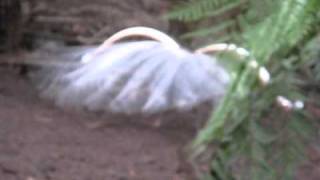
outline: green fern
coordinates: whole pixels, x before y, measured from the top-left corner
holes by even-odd
[[[244,39],[247,43],[247,45],[259,62],[263,64],[271,58],[269,57],[277,51],[283,51],[283,48],[289,48],[295,45],[301,38],[305,37],[315,19],[314,20],[313,14],[317,12],[318,4],[314,3],[312,0],[304,3],[300,3],[300,1],[294,0],[287,0],[282,2],[281,6],[282,8],[276,13],[265,19],[265,21],[259,24],[255,25],[255,27],[249,27],[247,31],[244,34]]]
[[[275,98],[279,95],[285,95],[291,98],[304,98],[297,87],[296,71],[299,67],[299,43],[305,41],[310,38],[309,34],[320,24],[318,20],[320,5],[320,0],[297,0],[269,1],[250,0],[245,2],[248,8],[238,13],[235,18],[225,20],[211,29],[204,28],[199,31],[189,33],[184,37],[208,36],[224,30],[235,24],[240,28],[225,34],[232,40],[240,43],[250,50],[252,57],[255,57],[260,65],[267,65],[274,76],[273,82],[268,87],[264,88],[259,85],[256,73],[246,63],[232,69],[236,75],[225,97],[212,115],[205,128],[201,130],[194,142],[196,153],[201,153],[204,147],[216,141],[216,150],[211,166],[214,176],[208,176],[209,179],[229,179],[233,178],[258,180],[265,179],[293,179],[293,173],[298,161],[303,157],[303,149],[305,140],[310,136],[304,132],[312,132],[313,128],[304,121],[307,117],[303,111],[290,115],[273,108]],[[205,0],[215,5],[204,7],[204,1],[192,1],[189,5],[185,5],[186,9],[180,9],[168,16],[187,21],[210,17],[217,15],[218,10],[226,8],[232,3],[244,3],[240,0],[226,1],[221,4],[214,4],[214,0]],[[238,167],[240,172],[232,172],[232,162],[239,158],[246,162],[245,168]],[[263,13],[258,3],[262,3],[266,9]],[[229,12],[222,10],[219,14]],[[231,25],[224,25],[225,21],[229,23]],[[238,34],[230,37],[230,33]],[[293,53],[292,49],[298,52]]]
[[[229,6],[235,2],[234,0],[193,0],[186,3],[181,4],[177,6],[176,6],[172,12],[167,14],[166,17],[170,19],[176,19],[182,21],[194,21],[199,20],[205,17],[212,16],[213,14],[217,14],[214,10],[220,9],[220,12],[221,11],[225,11],[237,5],[234,5],[230,7],[228,7]],[[237,0],[235,4],[240,4]],[[228,5],[227,7],[226,5],[227,3]],[[221,9],[222,7],[224,10]]]
[[[244,33],[245,40],[250,48],[252,53],[257,59],[260,64],[265,64],[269,61],[271,56],[278,51],[283,49],[283,47],[290,48],[302,38],[306,33],[311,26],[312,18],[313,17],[306,14],[316,11],[320,8],[320,3],[312,3],[316,0],[306,2],[305,4],[300,4],[296,3],[296,0],[287,0],[283,2],[283,8],[275,15],[264,22]],[[248,94],[244,94],[242,89],[248,89],[248,84],[241,84],[241,80],[243,81],[248,79],[252,79],[250,74],[251,70],[248,66],[239,70],[238,82],[237,80],[230,89],[233,95],[236,90],[241,90],[240,94],[242,94],[245,98]],[[226,96],[224,104],[231,100]],[[216,119],[220,120],[220,118],[212,118],[215,119],[214,124],[219,124]],[[227,114],[225,113],[215,113],[215,116],[219,116],[221,114]],[[223,120],[226,115],[225,115],[221,115]],[[226,108],[220,107],[222,110]],[[220,128],[224,126],[219,125]]]
[[[232,18],[227,19],[229,25],[222,28],[221,25],[218,27],[214,26],[207,28],[203,28],[187,34],[182,37],[184,38],[191,39],[191,38],[208,35],[217,35],[217,32],[227,31],[233,28],[234,30],[237,26],[241,26],[242,20],[246,19],[246,24],[248,24],[256,22],[268,15],[277,7],[278,2],[274,0],[262,0],[258,1],[254,0],[193,0],[188,3],[184,3],[176,6],[173,11],[166,15],[165,17],[169,19],[173,19],[186,22],[192,22],[201,20],[205,18],[215,19],[223,17],[235,12],[239,12],[232,16]],[[228,37],[221,37],[221,39],[228,39]],[[251,8],[255,8],[256,11],[252,11]],[[238,32],[237,29],[233,32]],[[241,17],[245,16],[245,18]],[[231,27],[230,25],[234,25]],[[218,35],[221,36],[221,34]]]
[[[219,25],[208,28],[198,30],[193,32],[187,33],[182,36],[182,38],[186,39],[196,37],[206,37],[223,31],[227,28],[230,28],[235,25],[235,24],[234,20],[230,20],[225,22],[219,24]],[[225,36],[224,39],[226,39],[226,38]],[[227,38],[227,39],[231,39],[229,38]],[[217,41],[219,41],[218,39]]]

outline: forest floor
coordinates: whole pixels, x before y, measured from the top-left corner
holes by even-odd
[[[210,110],[207,106],[200,107],[189,112],[168,112],[161,114],[144,117],[140,116],[123,116],[103,113],[79,112],[69,110],[59,109],[50,102],[40,99],[36,90],[28,78],[22,76],[14,69],[6,67],[0,67],[0,180],[185,180],[191,173],[187,171],[181,171],[181,150],[194,136],[197,123],[206,119]],[[138,25],[145,25],[158,28],[165,31],[172,30],[170,23],[159,18],[167,9],[169,1],[147,0],[140,0],[133,4],[128,0],[124,1],[112,0],[81,0],[83,1],[73,0],[68,1],[62,0],[48,1],[35,1],[36,12],[33,16],[40,14],[34,21],[36,25],[32,25],[30,29],[36,34],[46,30],[50,31],[49,36],[53,32],[74,37],[92,37],[97,31],[93,27],[102,28],[105,32],[98,39],[103,39],[121,28]],[[310,160],[306,161],[297,173],[297,180],[320,180],[320,150],[315,147],[306,149]],[[56,10],[62,10],[61,17],[67,16],[71,22],[53,22]],[[109,10],[96,8],[107,3]],[[95,6],[85,6],[88,4],[95,4]],[[70,12],[64,10],[74,8]]]
[[[185,180],[191,173],[187,171],[181,171],[181,149],[194,135],[194,122],[205,119],[209,113],[208,108],[203,107],[186,113],[170,112],[147,117],[137,116],[124,116],[102,113],[100,114],[59,109],[50,102],[38,98],[37,91],[29,80],[24,76],[19,75],[14,69],[1,67],[0,73],[0,179],[7,180]],[[320,154],[318,148],[309,148],[307,153],[310,159],[306,161],[297,173],[297,180],[318,180],[320,176]]]
[[[7,68],[0,68],[0,171],[0,179],[7,180],[127,180],[176,180],[185,179],[186,172],[179,172],[179,149],[192,137],[193,131],[188,124],[192,124],[192,120],[201,118],[195,116],[206,114],[207,110],[200,112],[180,113],[169,112],[165,114],[146,117],[127,117],[116,115],[68,111],[57,108],[52,104],[38,98],[37,93],[28,79]]]
[[[51,102],[47,102],[38,98],[37,91],[29,80],[24,76],[19,75],[14,69],[0,66],[0,180],[132,180],[177,180],[184,179],[191,172],[181,171],[179,152],[194,135],[193,120],[198,119],[205,120],[210,109],[206,108],[200,112],[194,111],[187,113],[177,113],[173,112],[145,117],[139,116],[125,116],[106,114],[99,114],[87,112],[75,112],[57,108]],[[169,29],[169,22],[161,18],[167,9],[170,1],[140,0],[133,3],[129,0],[124,1],[112,0],[72,0],[42,1],[30,0],[29,9],[25,15],[28,22],[25,30],[30,37],[39,39],[58,36],[67,42],[70,37],[72,42],[79,37],[95,37],[96,33],[102,36],[95,38],[101,40],[120,29],[131,26],[142,25],[153,27],[166,31]],[[16,38],[15,33],[11,30],[11,37]],[[17,22],[11,25],[16,26]],[[17,57],[19,53],[14,53]],[[16,27],[11,29],[20,29]]]

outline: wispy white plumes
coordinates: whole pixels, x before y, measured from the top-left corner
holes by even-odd
[[[229,80],[229,76],[225,70],[217,63],[215,59],[203,54],[190,52],[177,47],[176,48],[168,47],[155,41],[140,41],[115,44],[104,51],[90,57],[90,61],[66,72],[57,73],[50,77],[50,82],[42,86],[41,96],[54,100],[56,104],[62,107],[76,107],[85,108],[94,111],[111,111],[125,113],[150,113],[159,112],[170,109],[184,109],[192,107],[205,101],[210,101],[217,102],[223,95]]]

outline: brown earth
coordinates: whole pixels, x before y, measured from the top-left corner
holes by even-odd
[[[0,72],[0,172],[0,179],[7,180],[124,180],[128,179],[145,180],[178,180],[188,176],[189,172],[180,172],[181,166],[179,150],[192,138],[194,120],[205,118],[208,108],[187,113],[168,112],[164,114],[145,117],[137,116],[129,117],[107,114],[95,114],[88,112],[74,112],[56,108],[49,102],[45,102],[38,98],[36,91],[28,80],[11,70],[1,67]]]
[[[166,180],[170,179],[177,180],[190,176],[190,172],[181,170],[181,149],[191,138],[198,123],[193,123],[198,119],[205,120],[209,111],[208,107],[186,113],[170,112],[146,117],[140,116],[124,116],[108,114],[96,114],[88,112],[74,112],[56,108],[51,102],[46,102],[38,98],[37,93],[28,79],[9,68],[0,67],[0,180],[124,180],[129,179],[144,180]],[[169,31],[169,22],[161,18],[167,10],[171,1],[143,0],[132,1],[104,0],[60,0],[48,1],[29,0],[23,1],[22,14],[22,19],[9,13],[1,19],[8,18],[3,27],[14,27],[10,29],[4,29],[4,36],[8,36],[6,40],[11,42],[13,36],[19,39],[14,31],[25,34],[27,39],[59,39],[66,43],[77,41],[81,44],[97,43],[122,28],[138,25],[154,27],[164,31]],[[3,0],[3,4],[10,3],[0,9],[7,8],[4,12],[19,12],[16,6],[9,7],[11,1]],[[16,26],[23,21],[25,26]]]
[[[52,103],[38,98],[37,93],[32,84],[25,76],[21,76],[14,69],[1,67],[0,74],[0,180],[184,180],[193,179],[190,169],[183,159],[181,151],[194,135],[200,121],[206,120],[209,110],[208,106],[204,105],[189,112],[166,112],[162,114],[147,116],[124,116],[105,113],[78,112],[56,108]],[[297,180],[318,180],[320,176],[320,150],[316,141],[307,151],[308,159],[297,172]]]
[[[183,180],[191,177],[191,173],[181,168],[185,164],[181,159],[181,149],[191,140],[200,121],[206,120],[209,111],[208,106],[200,107],[189,112],[170,112],[146,117],[138,116],[123,116],[111,114],[96,114],[88,112],[74,112],[60,109],[51,104],[38,98],[37,93],[28,79],[9,68],[0,67],[0,180]],[[61,39],[65,42],[96,43],[104,39],[116,31],[125,27],[140,25],[150,26],[166,31],[175,31],[168,21],[162,19],[161,16],[166,12],[172,1],[168,0],[76,0],[30,0],[30,9],[26,11],[28,17],[23,21],[28,22],[23,31],[35,38]],[[297,173],[297,180],[320,180],[320,149],[313,145],[307,152],[310,161],[306,161]],[[17,37],[15,32],[12,37]]]

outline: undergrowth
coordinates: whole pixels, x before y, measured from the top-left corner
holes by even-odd
[[[266,66],[272,74],[272,81],[268,86],[264,87],[259,84],[257,73],[245,63],[233,67],[230,71],[235,75],[227,93],[219,105],[212,114],[205,127],[200,131],[193,144],[193,151],[196,155],[200,155],[207,150],[208,145],[214,144],[215,149],[212,153],[212,160],[209,164],[211,171],[203,177],[210,180],[244,179],[255,180],[271,179],[270,180],[294,179],[297,166],[305,158],[304,149],[310,140],[315,137],[316,121],[306,110],[293,110],[289,111],[276,105],[276,99],[280,94],[292,100],[303,100],[306,105],[318,105],[310,101],[310,95],[304,87],[319,88],[320,72],[320,50],[314,42],[320,27],[319,19],[320,1],[315,0],[192,0],[187,2],[178,4],[167,16],[167,18],[183,21],[187,23],[191,22],[214,19],[217,23],[211,27],[202,27],[192,32],[187,33],[184,37],[193,38],[214,36],[218,32],[224,32],[221,38],[245,47],[251,52],[251,58],[255,58],[260,66]],[[223,22],[218,20],[223,17]],[[241,162],[241,166],[236,165]]]

